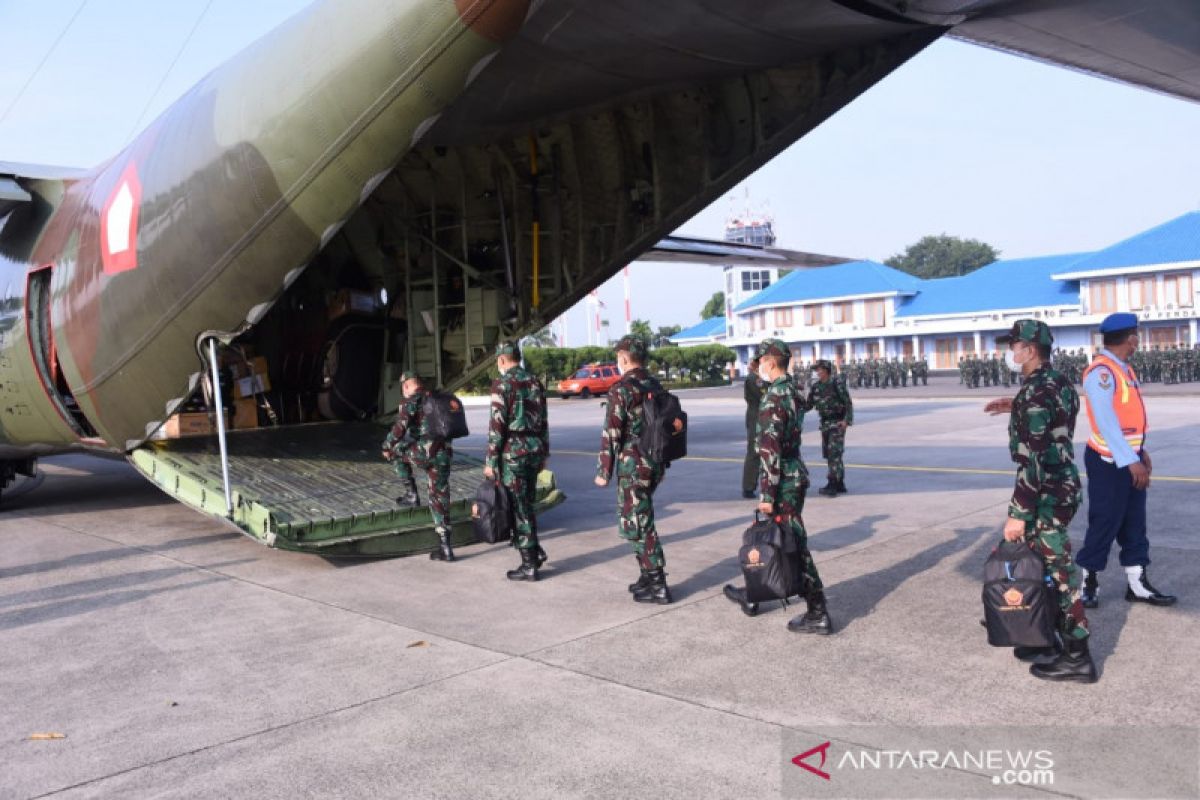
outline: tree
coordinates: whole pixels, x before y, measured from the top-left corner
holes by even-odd
[[[648,321],[638,319],[632,321],[630,325],[630,334],[640,338],[649,344],[653,338],[653,331]]]
[[[523,345],[531,347],[553,347],[557,345],[557,340],[550,326],[546,326],[534,334],[525,338]]]
[[[883,262],[889,266],[920,278],[932,278],[964,275],[995,261],[1001,253],[990,245],[973,239],[963,239],[943,234],[939,236],[927,236],[907,248],[904,253],[894,255]]]
[[[726,303],[725,294],[722,290],[713,294],[709,301],[705,304],[700,314],[701,320],[705,320],[725,315],[725,307]]]

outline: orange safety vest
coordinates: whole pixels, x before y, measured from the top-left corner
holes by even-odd
[[[1113,399],[1113,406],[1124,437],[1135,453],[1139,453],[1144,443],[1147,429],[1147,418],[1136,375],[1131,367],[1122,365],[1115,360],[1103,354],[1097,354],[1083,374],[1084,382],[1093,370],[1099,367],[1108,368],[1116,383]],[[1085,393],[1085,400],[1091,432],[1087,445],[1103,457],[1112,459],[1112,453],[1100,432],[1090,402]]]

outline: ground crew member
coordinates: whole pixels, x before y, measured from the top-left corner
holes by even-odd
[[[665,579],[665,559],[654,521],[653,494],[663,477],[666,468],[640,451],[639,441],[644,423],[643,404],[648,394],[662,390],[661,386],[644,368],[648,345],[636,336],[625,336],[615,346],[617,365],[622,377],[610,388],[607,397],[605,422],[602,433],[595,485],[605,487],[615,472],[617,477],[618,531],[632,545],[640,570],[640,578],[629,587],[636,602],[666,604],[673,601]]]
[[[763,384],[758,375],[759,362],[756,356],[749,363],[749,370],[744,383],[744,399],[746,403],[745,420],[747,447],[743,465],[742,486],[743,499],[755,498],[757,492],[759,463],[756,447],[756,433],[757,417],[763,389]]]
[[[1010,345],[1005,357],[1009,367],[1021,371],[1025,379],[1015,398],[991,401],[984,409],[993,415],[1010,411],[1009,430],[1010,455],[1019,466],[1003,534],[1005,541],[1025,541],[1042,557],[1047,583],[1058,592],[1058,631],[1063,643],[1061,653],[1054,648],[1016,647],[1013,654],[1025,662],[1054,654],[1053,660],[1031,664],[1030,671],[1036,677],[1047,680],[1092,683],[1098,679],[1088,648],[1089,625],[1079,596],[1080,574],[1071,557],[1071,547],[1067,529],[1082,499],[1078,470],[1073,463],[1074,449],[1072,439],[1079,403],[1078,393],[1064,375],[1051,367],[1053,337],[1048,327],[1041,321],[1026,319],[1015,322],[1009,333],[998,338],[996,343]]]
[[[545,391],[540,381],[521,366],[519,348],[516,342],[500,342],[496,350],[496,364],[499,376],[491,385],[490,414],[484,475],[490,479],[498,478],[511,493],[515,528],[513,542],[521,557],[521,565],[506,573],[509,580],[518,581],[537,581],[546,556],[538,541],[537,522],[534,508],[538,475],[549,456],[549,445]]]
[[[455,561],[450,539],[450,526],[447,519],[449,504],[449,477],[453,456],[452,446],[448,440],[430,438],[425,422],[423,409],[428,393],[420,376],[409,370],[400,375],[404,400],[399,406],[397,419],[382,446],[383,457],[392,463],[405,491],[396,500],[400,506],[416,507],[420,505],[413,470],[418,468],[426,473],[428,484],[429,505],[439,545],[430,553],[430,560]]]
[[[760,407],[757,429],[760,464],[760,512],[772,516],[796,536],[804,579],[804,594],[808,608],[807,613],[795,617],[786,625],[792,632],[828,635],[833,631],[821,580],[807,545],[807,535],[802,518],[803,505],[809,484],[808,474],[800,453],[804,399],[797,396],[794,384],[786,377],[790,352],[785,343],[777,339],[767,339],[759,347],[760,375],[766,385]],[[730,586],[725,593],[736,599],[737,590]]]
[[[1127,581],[1126,600],[1164,606],[1175,604],[1176,597],[1161,593],[1151,585],[1145,571],[1150,562],[1146,523],[1146,497],[1153,465],[1145,446],[1147,418],[1138,380],[1128,362],[1138,346],[1137,317],[1130,313],[1118,313],[1107,316],[1100,326],[1104,347],[1084,373],[1083,381],[1091,430],[1085,455],[1089,503],[1088,528],[1077,560],[1084,571],[1084,603],[1087,608],[1098,606],[1098,573],[1103,571],[1114,539],[1120,543],[1119,563],[1125,568]]]
[[[818,379],[809,392],[807,404],[818,412],[822,441],[822,455],[828,462],[827,484],[818,491],[823,496],[834,497],[845,492],[843,456],[846,428],[853,424],[853,407],[849,392],[842,378],[834,375],[832,365],[827,361],[818,361],[815,366]]]

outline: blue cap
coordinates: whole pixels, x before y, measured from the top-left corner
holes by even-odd
[[[1112,313],[1102,321],[1099,327],[1100,333],[1110,333],[1128,330],[1137,328],[1138,324],[1138,320],[1135,314],[1126,312]]]

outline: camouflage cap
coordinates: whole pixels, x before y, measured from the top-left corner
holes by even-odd
[[[775,356],[780,357],[787,361],[791,359],[791,351],[787,344],[781,340],[776,338],[770,338],[763,341],[759,344],[755,355],[759,358],[766,356]]]
[[[1031,319],[1023,319],[1015,322],[1009,332],[996,338],[997,344],[1007,344],[1013,341],[1023,341],[1032,344],[1050,346],[1053,342],[1053,336],[1048,326],[1042,321]]]
[[[497,346],[495,352],[495,356],[511,356],[520,360],[520,350],[519,345],[516,341],[510,340],[506,340],[500,342]]]
[[[817,361],[813,364],[813,369],[818,370],[823,369],[831,373],[833,372],[833,368],[831,362],[827,360],[822,359]]]
[[[614,348],[615,352],[627,352],[634,358],[638,360],[644,360],[647,354],[648,348],[646,343],[642,338],[631,335],[627,335],[618,341]]]
[[[421,380],[421,376],[416,372],[411,370],[407,370],[401,373],[400,380],[402,384],[410,380]]]

